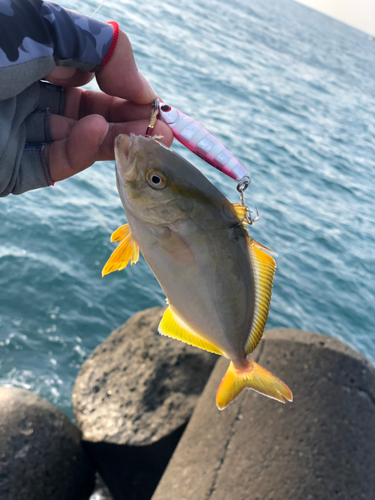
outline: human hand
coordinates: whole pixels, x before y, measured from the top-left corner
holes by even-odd
[[[51,180],[55,182],[71,177],[92,165],[96,161],[114,159],[114,138],[120,134],[131,134],[144,135],[148,126],[152,109],[150,105],[157,97],[151,86],[137,68],[131,45],[126,34],[121,31],[114,53],[106,65],[94,74],[70,67],[58,67],[45,78],[50,82],[65,87],[66,98],[64,116],[52,114],[50,118],[51,133],[53,142],[45,147],[45,154],[49,167]],[[154,129],[154,134],[163,136],[162,142],[170,147],[174,137],[168,126],[158,120]],[[97,92],[77,88],[95,78],[102,92]]]

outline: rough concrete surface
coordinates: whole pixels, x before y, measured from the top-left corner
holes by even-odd
[[[337,340],[318,334],[288,329],[267,330],[264,340],[254,355],[255,360],[286,382],[294,393],[294,402],[284,405],[248,390],[222,412],[217,411],[215,404],[215,393],[228,364],[223,358],[217,363],[183,436],[151,500],[363,500],[375,500],[375,370],[365,358]]]
[[[216,361],[217,356],[157,334],[157,328],[165,308],[157,307],[136,314],[121,327],[116,330],[97,348],[83,365],[76,381],[73,393],[74,414],[85,441],[85,447],[94,458],[98,469],[112,494],[117,499],[123,498],[141,500],[150,498],[175,448]]]
[[[0,500],[87,500],[90,496],[94,486],[94,470],[81,444],[81,434],[77,428],[62,412],[46,401],[35,394],[19,388],[0,388]]]
[[[136,314],[98,346],[83,365],[77,378],[73,392],[74,415],[86,441],[143,446],[153,443],[168,435],[187,422],[218,357],[211,354],[158,334],[157,328],[165,308],[157,307]]]

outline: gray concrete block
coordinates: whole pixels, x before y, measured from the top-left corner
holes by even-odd
[[[375,370],[365,358],[337,340],[318,334],[286,329],[268,330],[253,358],[284,381],[294,393],[294,402],[283,405],[251,391],[247,391],[221,413],[215,406],[216,391],[229,362],[221,358],[217,364],[197,405],[185,432],[151,500],[372,500],[375,496]]]
[[[88,500],[94,487],[94,469],[81,445],[81,434],[78,429],[63,413],[48,402],[31,392],[17,388],[0,388],[0,500]]]
[[[182,434],[217,359],[215,355],[202,351],[172,339],[158,335],[157,329],[165,308],[157,307],[136,314],[98,346],[83,365],[77,378],[73,392],[73,407],[78,426],[82,430],[86,448],[94,459],[100,473],[115,499],[145,500],[150,498]]]

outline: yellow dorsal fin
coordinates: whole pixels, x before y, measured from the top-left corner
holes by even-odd
[[[170,305],[165,312],[159,326],[158,330],[161,335],[167,336],[181,341],[199,348],[216,354],[223,355],[224,354],[220,347],[209,341],[203,338],[183,321],[173,308]]]
[[[253,240],[249,237],[249,246],[248,244],[250,258],[254,269],[255,287],[255,305],[253,325],[246,345],[246,355],[250,354],[257,346],[263,334],[267,320],[271,298],[274,274],[276,268],[276,264],[273,258],[268,254]]]
[[[242,224],[245,229],[249,229],[248,228],[247,226],[251,224],[246,220],[247,211],[247,207],[242,205],[238,203],[234,203],[236,204],[232,204],[232,206],[239,220]],[[267,251],[276,255],[276,253],[267,247],[256,241],[251,239],[255,246],[256,246]]]
[[[243,223],[246,216],[246,207],[238,203],[233,203],[232,206],[237,216],[240,220]]]
[[[251,238],[250,237],[251,242],[257,247],[260,249],[264,250],[271,253],[275,255],[277,255],[277,253],[267,247],[266,246]]]
[[[132,238],[130,228],[128,224],[126,224],[117,229],[112,235],[111,241],[121,241],[120,245],[115,249],[102,270],[102,274],[103,278],[105,275],[115,271],[124,269],[128,264],[130,259],[131,265],[135,263],[139,260],[139,246]]]

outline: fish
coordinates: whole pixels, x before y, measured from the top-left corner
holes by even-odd
[[[230,363],[216,394],[216,406],[222,411],[245,389],[250,389],[283,403],[294,399],[287,385],[249,357],[261,340],[268,316],[276,264],[268,249],[250,237],[245,221],[245,207],[232,203],[192,164],[153,138],[131,135],[120,135],[115,140],[116,176],[118,189],[128,223],[121,226],[112,234],[111,241],[119,243],[102,270],[103,276],[137,262],[141,252],[166,295],[167,306],[158,328],[159,333],[229,359]]]

